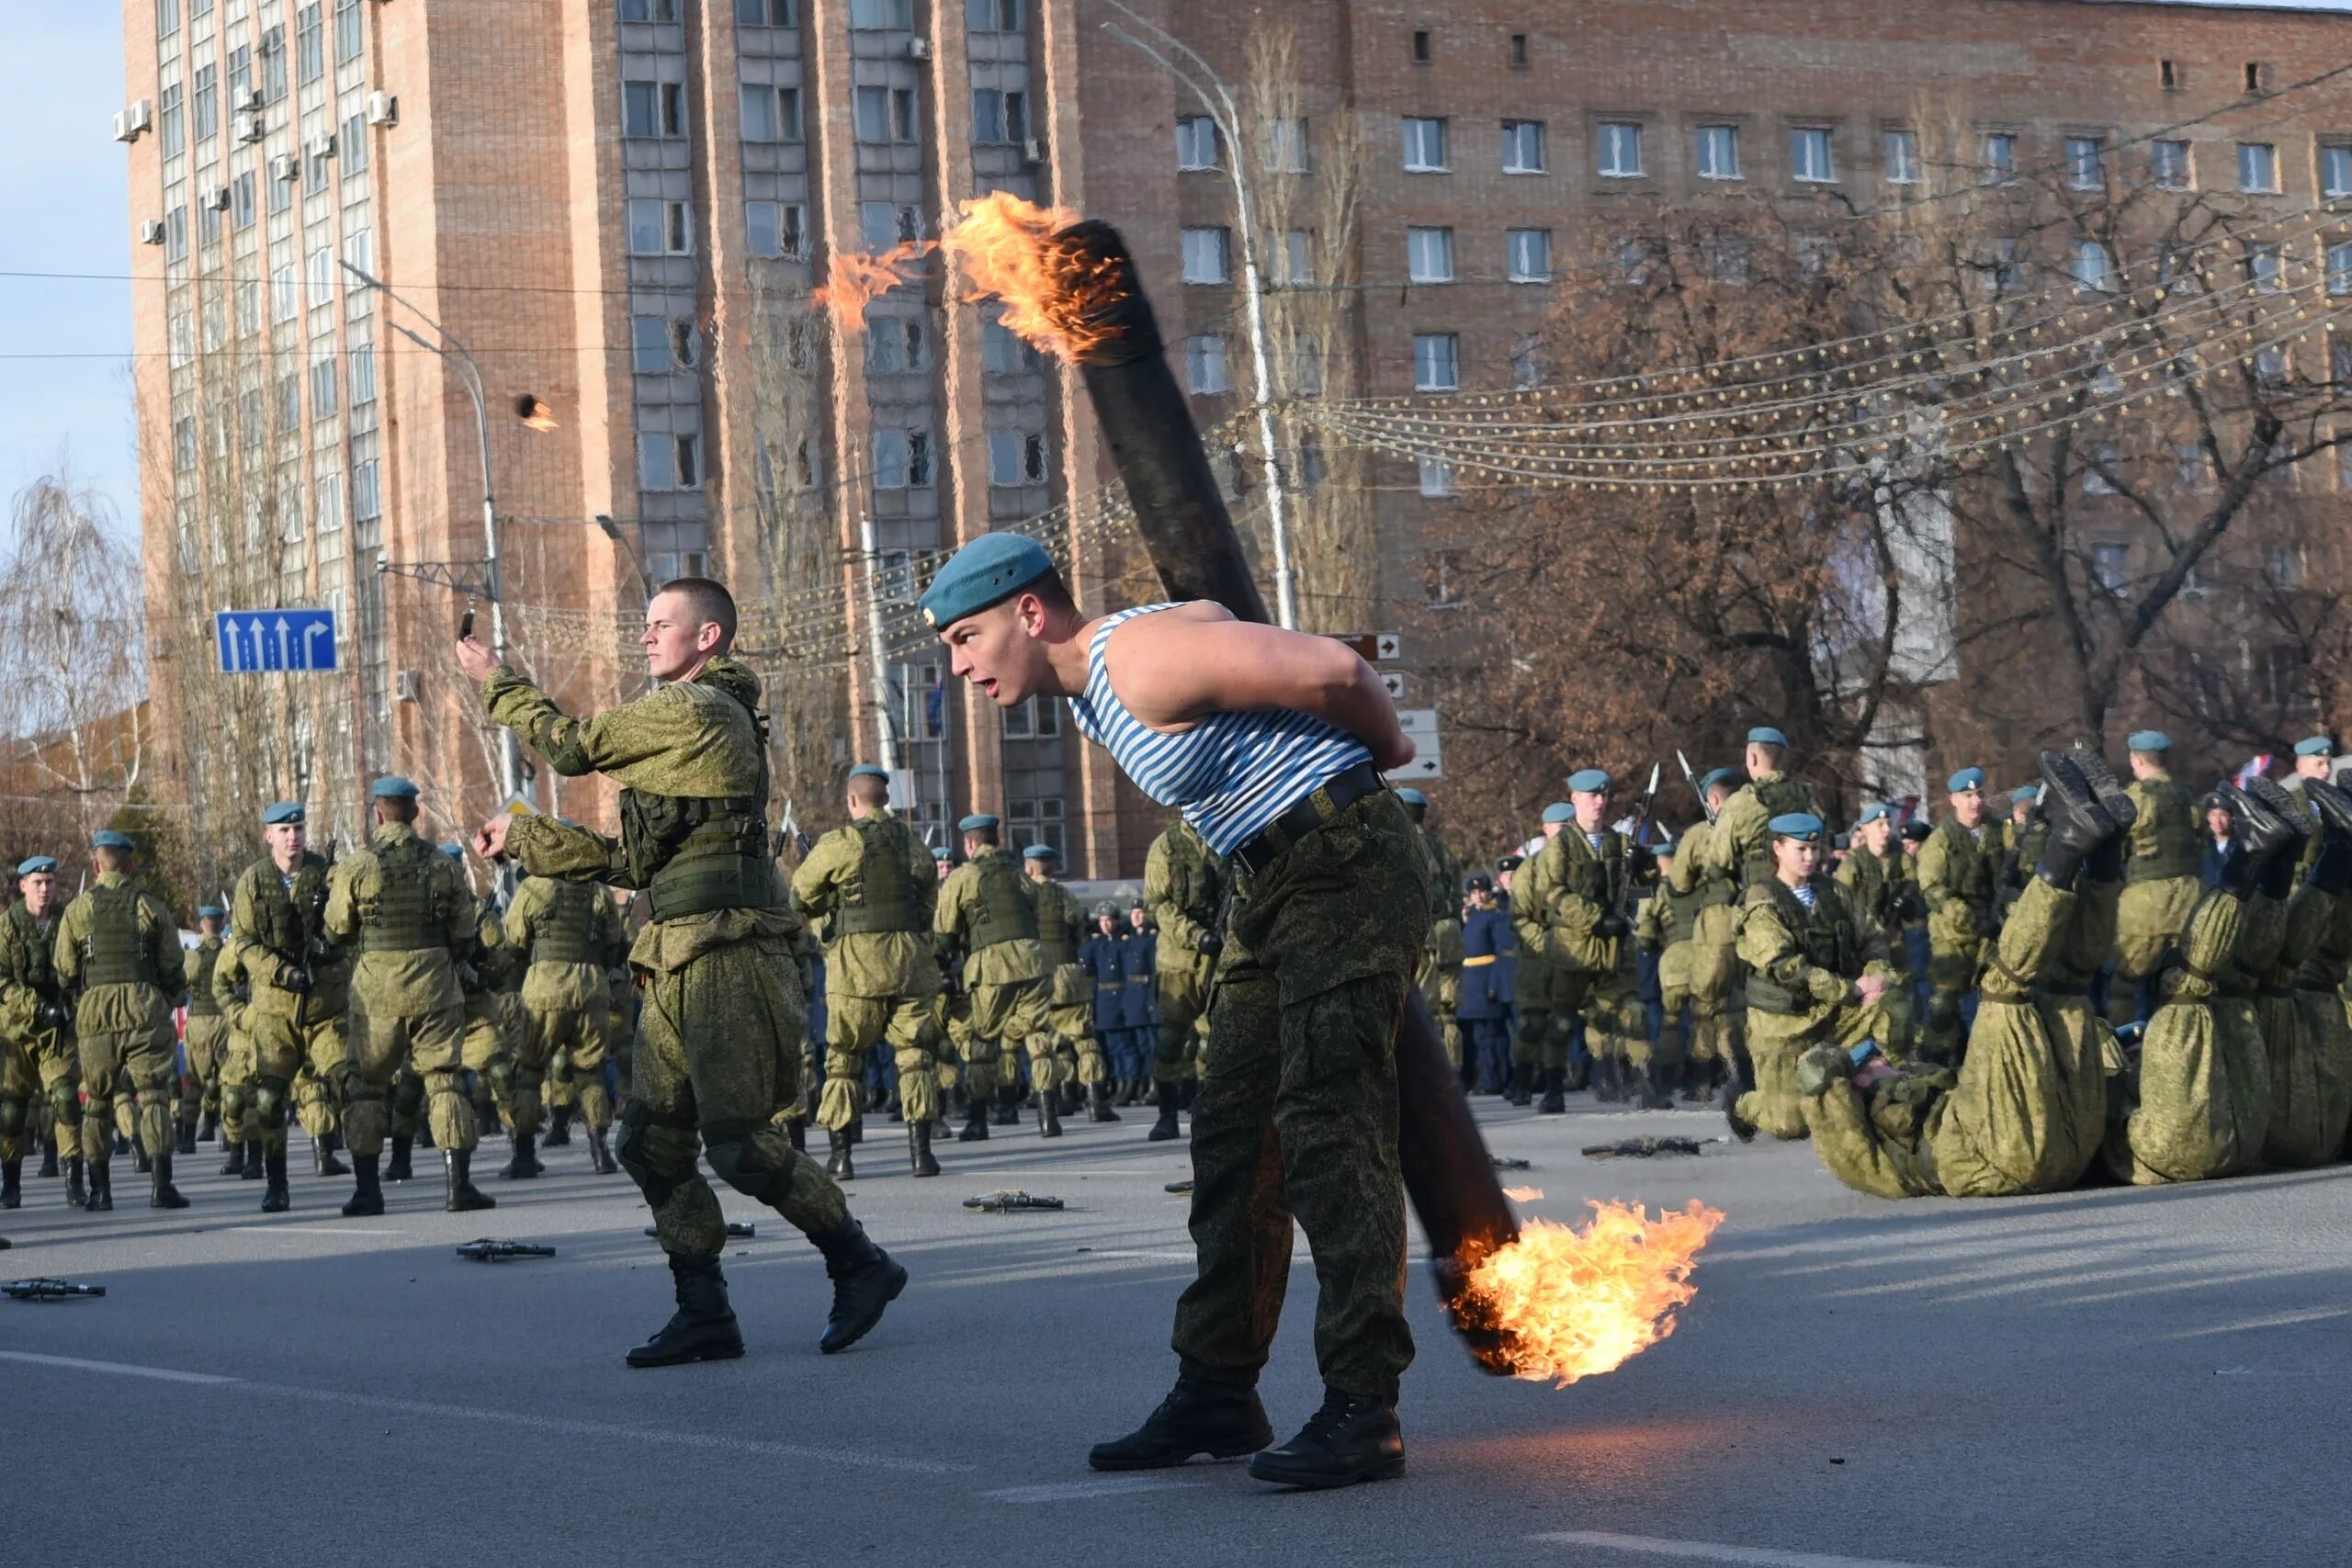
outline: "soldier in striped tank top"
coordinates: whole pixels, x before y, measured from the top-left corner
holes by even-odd
[[[1326,1487],[1401,1475],[1405,1460],[1395,1404],[1413,1346],[1403,1308],[1405,1227],[1393,1049],[1408,987],[1428,936],[1428,863],[1410,820],[1376,770],[1408,763],[1414,752],[1374,671],[1336,641],[1238,621],[1214,603],[1150,606],[1089,620],[1080,614],[1042,547],[1020,535],[989,534],[944,565],[921,604],[961,675],[1006,708],[1038,694],[1067,698],[1078,725],[1156,802],[1178,808],[1237,874],[1210,1002],[1210,1028],[1191,1138],[1197,1276],[1178,1302],[1172,1339],[1181,1362],[1175,1388],[1136,1432],[1091,1450],[1098,1470],[1148,1469],[1254,1452],[1250,1473],[1283,1485]],[[1327,1398],[1295,1438],[1278,1448],[1254,1387],[1276,1330],[1289,1270],[1294,1214],[1307,1235],[1320,1287],[1314,1339]]]

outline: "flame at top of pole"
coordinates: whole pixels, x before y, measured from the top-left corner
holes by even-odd
[[[1042,207],[1001,190],[959,203],[959,218],[941,237],[940,247],[959,262],[973,289],[967,300],[993,296],[1003,302],[1001,324],[1031,345],[1069,362],[1108,340],[1114,330],[1101,320],[1105,310],[1126,295],[1118,260],[1102,256],[1068,232],[1080,220],[1067,209]]]

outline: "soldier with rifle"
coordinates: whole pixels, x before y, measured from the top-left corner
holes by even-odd
[[[0,918],[0,1208],[19,1207],[21,1166],[35,1089],[47,1098],[51,1111],[50,1147],[63,1165],[69,1205],[80,1205],[85,1197],[77,1062],[70,1016],[53,969],[56,860],[40,854],[24,860],[17,868],[19,898]]]
[[[232,926],[244,948],[240,967],[249,991],[241,1017],[254,1055],[247,1125],[248,1164],[259,1164],[267,1180],[261,1212],[282,1212],[290,1205],[287,1179],[288,1118],[298,1094],[317,1096],[315,1116],[325,1111],[326,1087],[344,1072],[349,964],[325,930],[324,916],[332,863],[307,847],[307,813],[301,803],[279,800],[261,814],[266,852],[240,875],[232,893]],[[324,1134],[313,1123],[314,1162],[321,1176],[345,1172],[325,1146]],[[304,1066],[311,1066],[318,1087],[296,1086]]]

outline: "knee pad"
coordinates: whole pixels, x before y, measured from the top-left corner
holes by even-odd
[[[405,1119],[418,1115],[424,1106],[426,1096],[424,1084],[420,1077],[405,1074],[395,1080],[390,1090],[390,1102],[394,1114]]]
[[[492,1097],[501,1103],[510,1100],[514,1093],[514,1077],[511,1063],[503,1055],[493,1059],[481,1075]]]
[[[261,1077],[252,1087],[251,1111],[265,1131],[273,1134],[285,1129],[288,1104],[289,1084],[283,1078]]]
[[[616,1161],[639,1187],[651,1207],[658,1209],[668,1201],[675,1188],[651,1163],[646,1145],[647,1128],[650,1125],[650,1111],[641,1100],[632,1100],[625,1106],[616,1123],[617,1131],[613,1148]]]
[[[544,1077],[547,1082],[560,1084],[568,1081],[571,1072],[571,1055],[568,1047],[560,1047],[552,1053],[544,1069]]]
[[[83,1118],[76,1089],[70,1080],[61,1079],[52,1085],[49,1092],[49,1101],[55,1120],[62,1125],[78,1125]]]
[[[705,1126],[703,1132],[706,1156],[716,1173],[733,1189],[763,1202],[781,1190],[787,1167],[772,1158],[768,1147],[755,1135],[766,1123],[728,1122]]]
[[[22,1133],[27,1122],[28,1107],[22,1100],[0,1100],[0,1137],[13,1137]]]

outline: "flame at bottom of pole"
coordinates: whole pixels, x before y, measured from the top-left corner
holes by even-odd
[[[1680,1212],[1665,1211],[1653,1222],[1641,1205],[1594,1201],[1594,1219],[1581,1230],[1536,1219],[1524,1222],[1519,1237],[1481,1256],[1455,1258],[1442,1270],[1447,1308],[1479,1363],[1492,1373],[1565,1385],[1611,1371],[1673,1331],[1673,1312],[1696,1295],[1690,1280],[1697,1257],[1724,1216],[1694,1199]]]

